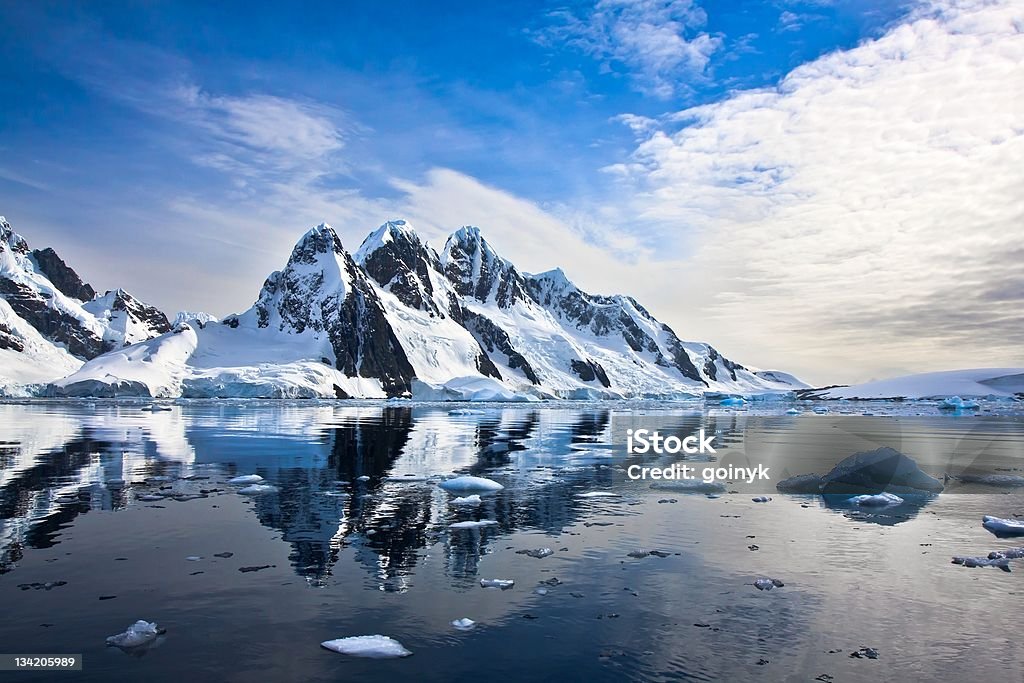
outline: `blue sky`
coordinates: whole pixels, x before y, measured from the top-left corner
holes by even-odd
[[[895,63],[919,63],[923,73],[950,66],[947,55],[927,47],[974,30],[982,20],[1005,26],[1011,4],[973,2],[899,3],[885,1],[667,2],[603,0],[577,3],[322,3],[291,12],[276,4],[150,3],[6,3],[0,7],[0,77],[9,87],[0,121],[0,211],[35,245],[52,244],[99,288],[122,286],[169,311],[202,308],[221,315],[249,306],[266,274],[281,264],[294,240],[311,224],[325,220],[337,226],[349,249],[385,218],[407,217],[437,245],[462,223],[478,223],[500,249],[529,272],[560,265],[581,285],[596,291],[629,290],[686,337],[711,341],[744,362],[849,379],[918,368],[898,342],[898,311],[888,314],[895,342],[889,359],[851,354],[840,373],[825,353],[817,362],[793,357],[797,343],[750,342],[750,329],[734,320],[739,300],[771,321],[794,314],[792,300],[775,293],[780,274],[723,268],[712,246],[726,239],[761,254],[751,235],[767,231],[808,241],[812,232],[787,223],[769,229],[805,160],[858,126],[853,114],[843,130],[816,129],[801,149],[773,150],[769,160],[736,155],[749,147],[728,125],[753,111],[777,114],[805,95],[890,87],[880,74],[907,77]],[[955,47],[981,59],[1007,52],[977,41]],[[756,133],[767,139],[804,139],[772,122]],[[687,173],[709,155],[698,135],[710,136],[714,160],[699,177]],[[800,187],[804,215],[813,213],[819,190]],[[828,266],[827,235],[805,254]],[[915,35],[903,55],[891,52],[903,26]],[[855,320],[832,321],[867,333],[869,305]],[[904,160],[887,147],[880,159],[898,173]],[[970,96],[953,85],[939,103]],[[1002,37],[1014,50],[1019,43],[1019,25]],[[800,326],[765,332],[785,340]],[[773,102],[728,109],[768,94]],[[932,131],[955,125],[939,119],[927,123]],[[731,285],[706,284],[728,273]],[[742,201],[717,193],[743,190]],[[771,195],[770,207],[747,204]],[[743,231],[764,218],[765,230]],[[965,86],[978,75],[961,71]],[[864,59],[871,77],[855,68]],[[798,324],[822,324],[821,315]],[[902,108],[896,116],[921,117]]]

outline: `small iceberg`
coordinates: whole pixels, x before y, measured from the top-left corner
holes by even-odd
[[[497,482],[486,478],[473,476],[460,476],[455,478],[446,480],[437,485],[447,491],[459,492],[478,491],[497,491],[501,490],[505,487]]]
[[[905,502],[903,498],[887,492],[870,495],[868,494],[856,496],[849,498],[848,502],[853,505],[869,507],[882,507],[896,505],[900,505]]]
[[[265,484],[253,484],[238,490],[238,493],[244,495],[258,495],[268,493],[273,493],[279,490],[276,486]]]
[[[457,408],[448,411],[448,414],[452,416],[460,416],[479,415],[483,415],[484,411],[476,409],[464,408]]]
[[[952,411],[963,410],[975,410],[980,409],[980,405],[977,401],[971,400],[965,400],[958,396],[952,396],[943,400],[939,405],[939,410],[948,410]]]
[[[370,480],[370,476],[366,475],[362,475],[358,477],[357,476],[356,481],[365,482]]]
[[[414,654],[397,641],[387,636],[377,635],[366,635],[362,636],[354,636],[321,642],[321,647],[342,654],[357,657],[380,659],[405,657]]]
[[[753,585],[759,590],[764,591],[769,591],[777,587],[782,588],[785,584],[780,579],[763,577],[755,580]]]
[[[158,628],[156,623],[149,622],[142,620],[138,620],[122,633],[107,637],[106,642],[107,646],[115,646],[121,648],[134,648],[145,645],[155,640],[159,635],[163,634],[166,630]]]
[[[514,586],[514,580],[508,579],[480,579],[480,585],[484,588],[499,588],[503,590],[509,589]]]
[[[473,494],[468,496],[455,498],[450,501],[450,505],[471,506],[482,504],[482,498],[477,494]]]
[[[802,411],[796,408],[791,408],[787,410],[784,412],[788,415],[798,415],[802,413]]]
[[[156,404],[145,406],[140,410],[146,412],[165,412],[173,410],[168,406],[164,406]]]
[[[612,497],[620,497],[619,494],[609,491],[593,491],[580,494],[580,497],[585,498]]]
[[[1009,565],[1009,558],[1001,557],[984,557],[954,556],[951,563],[968,567],[995,567],[1007,572],[1011,572]]]
[[[1019,520],[1005,519],[992,516],[983,516],[983,527],[998,536],[1019,536],[1024,535],[1024,522]]]
[[[728,397],[720,400],[719,404],[723,406],[743,406],[745,402],[742,397]]]
[[[823,406],[813,407],[813,412],[816,414],[828,414],[830,411],[828,407]]]
[[[449,528],[454,529],[473,529],[496,525],[499,523],[493,520],[481,520],[479,521],[466,521],[454,523],[449,525]]]
[[[525,555],[533,558],[540,559],[550,556],[554,551],[550,548],[545,547],[541,548],[520,550],[516,551],[516,554]]]
[[[462,619],[457,619],[450,622],[452,626],[458,630],[463,631],[467,631],[473,629],[476,624],[476,622],[468,618],[460,618]]]
[[[773,499],[768,496],[760,496],[750,499],[755,503],[765,503],[769,502]]]
[[[250,474],[248,475],[240,475],[228,480],[228,484],[241,485],[256,484],[264,481],[264,478],[256,474]]]

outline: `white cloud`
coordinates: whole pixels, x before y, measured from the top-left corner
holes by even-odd
[[[639,91],[665,99],[686,88],[686,80],[702,77],[712,56],[722,45],[722,38],[699,30],[706,22],[706,14],[694,0],[600,0],[581,16],[565,10],[550,14],[556,22],[537,35],[542,44],[568,44],[601,61],[608,70],[615,65],[625,65],[635,86]]]
[[[686,234],[696,246],[678,289],[699,296],[710,324],[706,334],[742,358],[759,358],[826,380],[853,380],[893,371],[1022,362],[1019,350],[1024,338],[1019,312],[1024,301],[1024,164],[1024,10],[1013,2],[933,3],[879,39],[798,67],[775,89],[743,92],[717,103],[680,112],[646,137],[627,163],[613,167],[633,195],[625,210],[651,226],[664,226],[660,238],[669,244]]]

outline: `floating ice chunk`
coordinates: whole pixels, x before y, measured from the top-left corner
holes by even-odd
[[[197,561],[201,561],[203,558],[200,556],[187,556],[185,559],[188,561],[193,561],[193,562]]]
[[[609,491],[590,491],[592,492],[581,493],[579,497],[586,498],[611,497],[620,497],[619,494]]]
[[[780,579],[763,577],[755,580],[753,585],[759,590],[765,591],[769,591],[777,587],[783,587],[785,584]]]
[[[1009,561],[1010,558],[1002,557],[984,557],[954,556],[951,563],[969,567],[996,567],[1006,572],[1010,572]]]
[[[480,586],[486,588],[499,588],[503,590],[509,589],[514,586],[514,580],[508,579],[480,579]]]
[[[740,406],[744,405],[744,399],[741,397],[728,397],[720,400],[720,405],[727,406]]]
[[[965,400],[958,396],[952,396],[945,399],[939,405],[940,410],[970,410],[979,409],[980,405],[977,401],[971,400]]]
[[[541,548],[520,550],[516,551],[516,554],[526,555],[533,558],[541,559],[551,555],[555,552],[550,548],[545,547]]]
[[[539,587],[534,589],[533,593],[540,596],[544,596],[548,594],[548,589],[544,587]]]
[[[449,525],[449,528],[456,529],[474,529],[498,524],[498,522],[493,520],[481,520],[477,521],[466,521],[454,523]]]
[[[229,484],[241,485],[256,484],[265,480],[262,476],[255,474],[250,474],[248,475],[240,475],[228,480]]]
[[[370,476],[366,475],[362,475],[358,477],[357,476],[356,480],[361,482],[365,482],[370,480]]]
[[[784,412],[789,415],[798,415],[802,413],[802,411],[796,408],[791,408]]]
[[[481,415],[485,414],[484,411],[475,409],[465,408],[459,408],[455,409],[449,410],[448,414],[453,416],[474,415]]]
[[[468,618],[461,618],[452,621],[451,625],[458,630],[463,631],[467,631],[473,629],[476,624],[476,622]]]
[[[486,478],[473,476],[460,476],[455,478],[446,480],[440,483],[439,487],[445,490],[458,492],[477,491],[496,491],[501,490],[505,487],[497,482]]]
[[[397,658],[409,656],[414,654],[405,648],[400,642],[389,637],[380,635],[366,635],[362,636],[354,636],[321,642],[321,647],[339,653],[357,657],[382,659],[387,658]]]
[[[474,506],[482,503],[481,497],[477,494],[473,494],[468,496],[455,498],[450,501],[450,505],[455,505]]]
[[[137,496],[136,499],[143,502],[155,502],[164,500],[163,496],[152,494],[143,494]]]
[[[114,646],[122,648],[133,648],[141,646],[151,642],[165,631],[158,628],[156,623],[153,623],[142,620],[138,620],[125,631],[107,638],[105,643],[109,646]]]
[[[847,501],[854,505],[873,507],[881,507],[895,505],[900,505],[904,503],[904,499],[888,492],[871,495],[866,494],[852,497]]]
[[[268,493],[273,493],[279,490],[276,486],[265,484],[253,484],[238,490],[238,493],[244,495],[258,495]]]
[[[823,406],[813,407],[813,412],[816,414],[828,414],[830,411],[828,407]]]
[[[1024,558],[1024,547],[1019,548],[1012,548],[989,552],[988,559],[997,559],[1001,558],[1012,559],[1017,559]]]
[[[173,409],[168,406],[164,406],[157,404],[151,404],[153,405],[144,406],[140,411],[149,412],[163,412],[170,411]]]
[[[1024,521],[998,518],[993,516],[983,516],[983,527],[999,536],[1011,536],[1024,535]]]
[[[752,502],[759,503],[765,503],[769,502],[773,499],[768,496],[760,496],[752,498]]]

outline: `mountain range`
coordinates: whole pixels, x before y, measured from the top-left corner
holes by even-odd
[[[266,279],[251,309],[222,319],[204,313],[180,312],[172,323],[164,313],[120,289],[100,295],[51,249],[35,250],[0,217],[0,395],[311,398],[315,397],[362,398],[408,397],[427,400],[509,400],[674,397],[710,393],[751,393],[789,391],[807,386],[786,372],[754,370],[728,359],[706,343],[684,341],[629,295],[594,295],[577,288],[560,269],[529,275],[498,254],[476,227],[459,228],[438,253],[403,220],[389,221],[370,234],[352,254],[329,225],[321,224],[300,237],[283,268]]]

